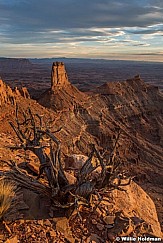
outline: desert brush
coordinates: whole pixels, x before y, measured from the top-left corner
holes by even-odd
[[[7,212],[10,207],[12,202],[15,195],[15,187],[14,183],[11,182],[6,180],[3,178],[1,178],[0,181],[0,220],[1,220],[6,212]]]

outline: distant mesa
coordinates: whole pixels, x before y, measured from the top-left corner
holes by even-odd
[[[69,84],[67,73],[65,69],[64,63],[62,62],[53,62],[51,74],[51,90],[55,90],[56,88],[65,86],[68,84]]]

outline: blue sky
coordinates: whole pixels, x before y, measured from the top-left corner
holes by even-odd
[[[163,0],[84,0],[4,0],[0,0],[0,56],[13,57],[56,57],[61,56],[70,57],[99,58],[114,59],[158,61],[163,61]]]

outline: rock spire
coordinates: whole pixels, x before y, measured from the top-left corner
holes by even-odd
[[[62,87],[67,85],[68,84],[69,84],[67,73],[65,69],[64,63],[62,62],[53,62],[51,74],[51,89],[53,90],[57,87]]]

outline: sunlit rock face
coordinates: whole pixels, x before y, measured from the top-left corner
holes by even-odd
[[[19,89],[16,86],[14,90],[13,90],[6,84],[0,79],[0,106],[3,106],[5,104],[13,105],[17,102],[15,101],[20,98],[20,96],[24,97],[26,100],[26,98],[30,98],[30,96],[26,87],[23,87]]]
[[[11,88],[7,85],[0,79],[0,106],[2,106],[4,104],[14,104],[15,100],[13,92]]]
[[[20,95],[24,97],[25,98],[26,98],[30,99],[30,95],[26,87],[21,87],[23,88],[19,89],[20,93]]]
[[[67,73],[65,69],[64,63],[62,62],[54,62],[52,66],[51,77],[51,89],[54,90],[55,90],[56,87],[62,87],[67,85],[68,84],[69,84]]]

